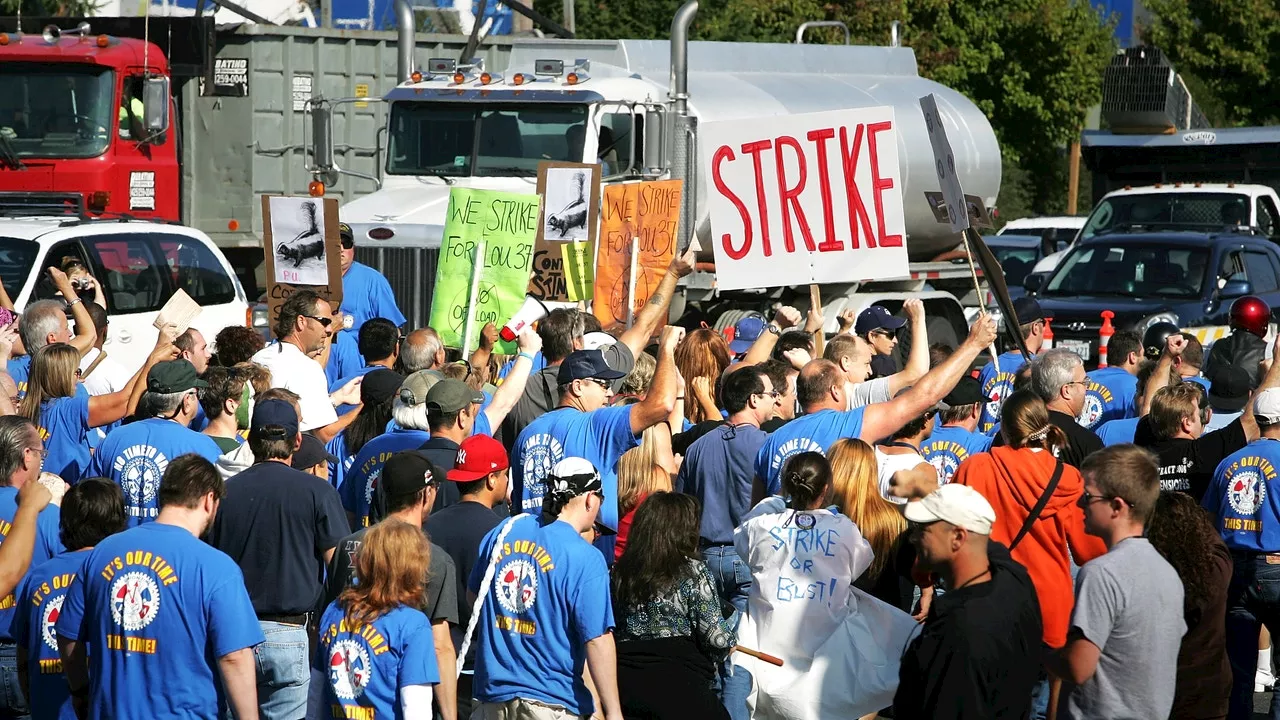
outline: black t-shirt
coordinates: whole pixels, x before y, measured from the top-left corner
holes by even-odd
[[[775,417],[761,424],[760,429],[767,433],[773,433],[790,421],[791,420],[779,417]]]
[[[475,501],[462,501],[428,517],[424,529],[435,544],[448,553],[456,567],[456,588],[458,624],[453,630],[455,650],[461,648],[462,636],[471,615],[471,604],[468,600],[466,584],[475,566],[480,562],[479,553],[481,542],[487,533],[500,524],[501,518],[491,509]],[[465,667],[472,668],[475,647],[473,643]]]
[[[1209,718],[1226,716],[1232,677],[1230,664],[1226,652],[1226,636],[1225,623],[1228,590],[1233,572],[1232,556],[1221,539],[1215,534],[1208,537],[1188,538],[1188,542],[1208,544],[1212,561],[1210,577],[1201,577],[1200,585],[1205,591],[1202,597],[1191,598],[1183,614],[1187,627],[1178,655],[1176,683],[1171,718]]]
[[[717,427],[725,423],[725,419],[717,419],[713,420],[706,420],[695,424],[687,430],[673,435],[671,441],[673,454],[686,455],[689,447],[697,440]]]
[[[455,467],[459,445],[450,439],[444,437],[434,436],[429,439],[419,448],[418,452],[425,456],[441,471],[446,473]],[[432,509],[433,513],[458,503],[461,499],[457,484],[441,477],[441,483],[438,489],[435,502]]]
[[[884,355],[876,354],[872,356],[870,364],[873,378],[889,377],[900,371],[892,355]]]
[[[259,615],[293,615],[320,610],[323,593],[324,553],[335,546],[350,530],[337,490],[323,480],[278,462],[262,461],[226,481],[226,498],[221,502],[209,543],[230,556],[240,567],[255,610]]]
[[[420,608],[433,624],[444,621],[457,626],[457,572],[453,561],[449,554],[433,542],[431,548],[424,607]],[[355,575],[355,558],[369,528],[363,528],[355,533],[343,538],[339,543],[329,566],[325,597],[326,606],[334,600],[348,584],[352,583]]]
[[[1078,468],[1089,455],[1100,450],[1105,446],[1094,432],[1080,425],[1069,415],[1053,410],[1049,410],[1049,422],[1063,430],[1067,438],[1067,446],[1060,452],[1060,459],[1066,464]],[[997,433],[993,439],[992,446],[1001,447],[1006,445],[1004,438],[1002,433]]]
[[[1179,491],[1189,494],[1199,501],[1212,480],[1217,466],[1228,456],[1246,446],[1249,442],[1239,417],[1227,426],[1206,434],[1195,440],[1177,438],[1158,440],[1152,431],[1148,417],[1143,417],[1135,430],[1135,443],[1157,454],[1162,491]]]

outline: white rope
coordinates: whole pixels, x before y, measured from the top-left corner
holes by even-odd
[[[458,656],[457,665],[457,673],[459,677],[462,673],[465,658],[469,650],[475,629],[484,603],[490,589],[505,539],[517,520],[531,516],[528,512],[509,519],[499,533],[495,541],[487,567],[480,586],[480,591],[477,595]]]

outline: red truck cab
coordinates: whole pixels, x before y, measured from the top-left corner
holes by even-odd
[[[179,221],[179,170],[176,129],[169,126],[175,108],[165,86],[163,122],[148,126],[143,113],[143,97],[150,78],[169,78],[168,60],[158,46],[138,39],[91,34],[86,22],[77,29],[63,32],[50,25],[42,34],[0,33],[0,215],[45,215],[54,214],[127,215],[141,219]]]

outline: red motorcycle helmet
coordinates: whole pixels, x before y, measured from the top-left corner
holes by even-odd
[[[1244,296],[1234,301],[1229,312],[1229,325],[1232,330],[1241,329],[1247,331],[1261,338],[1265,338],[1268,331],[1271,315],[1271,310],[1267,303],[1258,297],[1254,296]]]

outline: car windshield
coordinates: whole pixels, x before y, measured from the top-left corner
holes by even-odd
[[[1046,286],[1044,294],[1051,296],[1106,295],[1179,299],[1200,297],[1208,264],[1209,252],[1203,248],[1168,247],[1155,244],[1126,244],[1119,245],[1094,244],[1077,248],[1068,255]]]
[[[39,250],[38,244],[31,241],[5,237],[0,237],[0,280],[12,298],[16,298],[24,287]]]
[[[998,239],[988,240],[988,245],[1003,269],[1005,274],[1006,284],[1012,286],[1021,286],[1025,277],[1032,269],[1039,258],[1038,248],[1008,245],[1000,245]]]
[[[117,109],[114,103],[114,72],[105,67],[91,64],[8,62],[0,64],[0,131],[18,158],[86,158],[101,155],[107,148],[117,123]]]
[[[1185,228],[1190,229],[1221,228],[1248,224],[1250,220],[1249,197],[1239,193],[1168,192],[1122,195],[1106,198],[1092,211],[1081,234],[1081,240],[1100,234],[1138,230]]]
[[[545,160],[582,162],[588,106],[580,104],[525,104],[465,105],[454,103],[398,102],[392,105],[387,173],[394,175],[481,176],[536,176],[538,163]]]

